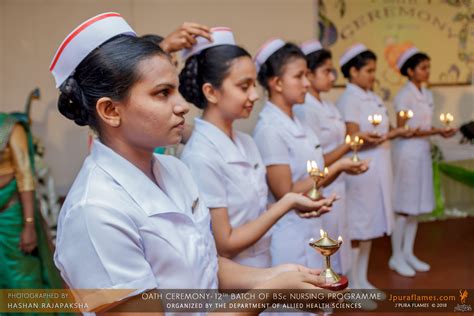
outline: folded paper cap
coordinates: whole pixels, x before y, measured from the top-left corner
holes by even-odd
[[[127,35],[136,36],[135,32],[119,13],[112,12],[106,12],[98,15],[89,19],[81,24],[68,35],[62,42],[53,58],[50,68],[56,82],[56,87],[59,87],[69,76],[73,74],[77,66],[95,49],[108,40],[118,35],[126,34]]]
[[[300,46],[301,49],[305,55],[309,55],[310,54],[323,49],[323,47],[319,41],[312,39],[314,40],[309,40],[302,43]]]
[[[259,71],[261,66],[267,61],[269,57],[286,44],[282,39],[276,38],[272,38],[264,43],[257,52],[254,58],[254,60],[257,70],[257,74]]]
[[[343,54],[340,58],[339,63],[340,67],[342,67],[346,64],[352,59],[358,55],[363,52],[368,51],[368,49],[364,44],[358,43],[348,48]]]
[[[190,57],[197,54],[206,49],[209,48],[222,45],[236,45],[235,41],[234,36],[231,29],[227,27],[215,27],[210,30],[211,32],[212,42],[205,38],[200,36],[196,38],[196,42],[191,48],[183,50],[182,56],[185,60]]]
[[[397,61],[397,68],[400,70],[407,61],[416,54],[420,52],[419,51],[416,47],[412,46],[404,51],[400,56]]]

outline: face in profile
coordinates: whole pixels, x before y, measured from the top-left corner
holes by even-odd
[[[430,72],[430,61],[429,59],[425,59],[419,63],[418,64],[414,69],[415,70],[409,69],[408,70],[408,74],[410,78],[412,78],[418,82],[426,82],[429,80]]]
[[[282,94],[284,98],[291,105],[304,103],[306,94],[310,85],[307,76],[307,64],[305,59],[301,58],[292,58],[284,65],[282,69],[281,74],[278,79]]]
[[[351,82],[357,85],[365,90],[372,90],[375,82],[376,65],[376,61],[372,59],[369,59],[364,66],[362,66],[359,70],[354,67],[351,68]]]
[[[184,116],[189,110],[188,105],[178,91],[179,80],[176,68],[166,56],[158,55],[142,60],[138,65],[139,79],[131,88],[123,106],[119,107],[120,115],[120,126],[122,134],[126,141],[135,147],[147,150],[152,150],[157,147],[174,144],[178,143],[181,139],[185,121]]]
[[[328,92],[332,88],[336,78],[333,64],[332,59],[328,58],[322,64],[312,71],[310,69],[308,72],[308,78],[313,89],[320,92]]]
[[[250,57],[244,56],[233,60],[229,68],[227,77],[222,82],[221,86],[215,91],[216,103],[220,112],[226,119],[233,120],[237,119],[248,118],[252,111],[254,104],[259,98],[256,87],[257,76],[255,66]]]

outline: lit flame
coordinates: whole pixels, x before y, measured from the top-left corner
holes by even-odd
[[[406,117],[405,116],[405,110],[404,112],[403,110],[399,112],[399,116],[402,118]]]
[[[327,167],[325,167],[324,170],[324,176],[327,176],[329,172]]]
[[[348,144],[352,143],[351,142],[351,138],[350,135],[346,135],[345,139],[345,143]]]
[[[380,114],[376,114],[372,115],[369,115],[368,118],[369,122],[374,125],[377,125],[381,123],[382,121],[382,115]]]
[[[443,113],[441,114],[440,115],[440,120],[445,123],[449,123],[453,121],[454,119],[453,115],[450,113]]]
[[[407,118],[412,118],[414,114],[415,113],[411,110],[408,110],[407,114]]]
[[[318,169],[318,167],[316,161],[312,160],[311,163],[311,167],[314,169]]]
[[[321,238],[324,237],[324,230],[322,229],[320,229],[320,234]]]
[[[338,237],[338,242],[341,243],[343,242],[343,240],[341,236]]]
[[[380,114],[376,114],[375,116],[374,114],[374,119],[376,123],[378,123],[382,122],[382,115]]]
[[[311,162],[309,159],[307,162],[307,172],[310,173],[311,171]]]

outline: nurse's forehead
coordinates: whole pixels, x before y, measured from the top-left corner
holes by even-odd
[[[177,68],[173,65],[168,57],[161,55],[156,55],[151,57],[144,59],[137,65],[140,78],[139,82],[149,84],[155,86],[163,84],[170,84],[177,85],[178,79]]]
[[[228,77],[231,76],[235,78],[239,81],[251,79],[255,77],[256,79],[256,69],[253,63],[250,58],[244,59],[240,59],[243,57],[239,57],[241,58],[234,60],[230,67],[228,75]]]
[[[307,67],[306,61],[302,58],[298,57],[293,57],[289,59],[288,59],[286,63],[282,66],[282,73],[286,72],[287,71],[296,71],[305,70]]]

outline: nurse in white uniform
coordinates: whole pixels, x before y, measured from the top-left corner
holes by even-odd
[[[198,43],[184,53],[186,63],[180,75],[180,91],[186,100],[204,110],[201,118],[196,118],[193,134],[184,149],[181,158],[189,167],[199,187],[205,205],[210,209],[213,233],[219,254],[242,264],[257,267],[267,267],[271,266],[270,247],[271,235],[269,230],[285,213],[294,208],[317,211],[326,201],[315,201],[295,193],[288,193],[267,210],[268,189],[265,177],[265,167],[253,139],[248,135],[233,128],[234,120],[249,118],[254,103],[258,98],[256,87],[256,70],[249,53],[235,44],[233,33],[229,28],[220,27],[211,29],[212,43],[202,37],[197,39]],[[327,201],[328,205],[333,201]]]
[[[336,103],[346,123],[347,133],[351,135],[359,135],[365,142],[366,146],[359,154],[362,159],[371,159],[368,172],[356,177],[352,176],[346,176],[346,193],[348,209],[349,228],[353,249],[352,263],[350,279],[353,288],[372,289],[376,288],[367,280],[367,272],[369,261],[371,241],[376,238],[391,234],[393,218],[392,205],[392,183],[391,146],[389,140],[398,136],[405,135],[409,132],[401,128],[391,129],[387,110],[383,104],[382,99],[372,92],[373,86],[375,80],[376,58],[375,54],[362,44],[356,44],[348,49],[340,59],[340,65],[343,75],[349,81],[344,92]],[[376,114],[382,117],[381,124],[375,127],[369,122],[368,117]]]
[[[118,13],[104,13],[86,21],[73,31],[61,44],[50,67],[60,91],[58,106],[61,113],[79,125],[88,125],[99,133],[91,154],[87,157],[64,203],[59,217],[55,262],[68,286],[74,289],[137,289],[131,295],[144,291],[165,288],[254,288],[311,287],[322,280],[315,272],[300,266],[283,266],[266,269],[244,267],[224,258],[218,258],[210,229],[209,209],[200,201],[198,190],[187,167],[177,159],[169,156],[153,155],[153,149],[158,146],[179,143],[188,107],[178,91],[178,76],[170,58],[156,45],[138,37]]]
[[[309,70],[307,76],[310,83],[309,90],[305,98],[305,104],[294,106],[294,112],[297,117],[306,121],[320,140],[325,164],[329,166],[350,151],[350,146],[345,143],[346,129],[344,121],[335,105],[321,98],[321,93],[329,92],[335,80],[334,70],[331,52],[323,48],[319,41],[315,40],[305,41],[300,47],[306,57]],[[345,174],[340,174],[336,180],[323,190],[329,194],[335,193],[341,198],[333,204],[331,212],[321,217],[322,225],[330,236],[340,236],[347,241],[331,258],[331,263],[335,271],[346,275],[350,267],[351,251],[346,209],[345,186]],[[363,163],[367,167],[369,162],[365,161]]]
[[[264,163],[267,168],[267,177],[270,190],[270,198],[272,202],[290,192],[305,193],[312,188],[313,183],[306,170],[307,160],[315,160],[320,169],[324,169],[324,160],[321,145],[315,133],[306,124],[293,114],[293,104],[303,103],[309,84],[306,74],[307,69],[305,56],[297,46],[279,39],[273,39],[264,44],[255,57],[255,61],[257,66],[259,83],[268,91],[269,98],[260,114],[254,133],[254,138],[260,151]],[[321,218],[303,219],[294,212],[289,212],[277,223],[274,229],[271,246],[272,263],[299,263],[314,267],[322,267],[322,256],[308,245],[311,238],[318,238],[322,226]],[[354,166],[348,157],[339,161],[330,166],[328,175],[318,186],[329,185],[342,171]]]
[[[392,256],[389,262],[389,266],[401,275],[411,277],[415,275],[416,271],[423,272],[429,271],[430,266],[416,257],[413,252],[418,223],[415,216],[432,212],[434,208],[434,198],[430,135],[440,135],[444,137],[450,137],[457,131],[453,128],[443,129],[432,127],[433,105],[433,97],[431,91],[422,86],[428,81],[430,72],[430,60],[429,56],[421,52],[415,47],[410,47],[402,53],[397,62],[397,66],[403,76],[408,78],[407,82],[398,93],[394,100],[394,106],[397,113],[398,126],[404,126],[416,130],[411,138],[397,140],[394,145],[394,198],[395,224],[392,236]],[[406,115],[407,111],[412,111],[413,117],[407,121]]]

